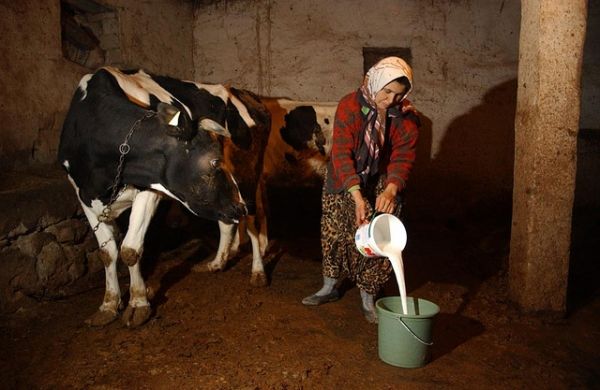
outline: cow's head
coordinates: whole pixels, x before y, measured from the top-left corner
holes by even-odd
[[[238,187],[231,174],[222,164],[223,156],[220,145],[214,133],[227,136],[223,128],[206,129],[193,123],[186,114],[173,106],[165,103],[159,103],[158,108],[158,117],[161,125],[165,127],[166,141],[163,146],[156,145],[164,155],[165,164],[161,176],[161,180],[164,184],[162,189],[158,185],[153,187],[180,201],[193,213],[204,218],[223,221],[229,223],[235,222],[246,213],[246,208],[239,192]]]
[[[321,125],[318,123],[315,109],[311,106],[300,106],[293,109],[285,115],[285,126],[280,129],[282,139],[297,151],[302,151],[306,149],[316,149],[324,156],[326,153],[325,149],[326,139],[323,133]]]

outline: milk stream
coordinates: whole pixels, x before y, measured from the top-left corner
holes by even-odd
[[[399,289],[401,300],[403,314],[408,315],[406,288],[404,274],[402,254],[402,248],[391,242],[387,242],[380,245],[381,253],[385,254],[388,258],[393,268],[397,281]]]

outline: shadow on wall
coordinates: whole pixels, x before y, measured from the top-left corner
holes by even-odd
[[[516,80],[510,80],[494,87],[484,95],[482,102],[454,120],[447,129],[438,154],[429,161],[425,157],[430,155],[431,147],[431,121],[426,117],[421,133],[419,154],[410,187],[419,214],[426,213],[429,217],[444,218],[448,223],[468,217],[474,209],[484,208],[489,211],[488,206],[493,205],[495,211],[504,218],[506,212],[510,217],[513,179],[514,155],[514,128],[517,84]]]
[[[411,276],[406,288],[411,291],[431,282],[448,284],[449,288],[454,289],[456,314],[460,314],[480,289],[483,281],[495,275],[504,275],[507,269],[509,248],[512,205],[512,188],[514,157],[514,128],[517,84],[515,79],[495,86],[485,95],[481,104],[468,110],[449,125],[439,151],[435,159],[429,159],[432,142],[432,122],[427,116],[423,116],[417,161],[407,192],[404,218],[411,235],[406,251],[406,274]]]
[[[600,129],[581,129],[578,136],[577,155],[577,170],[575,186],[575,194],[572,220],[571,243],[568,290],[568,311],[573,311],[582,306],[599,293],[598,280],[600,276],[600,265],[598,261],[598,254],[600,250],[600,242],[598,238],[600,234],[600,183],[597,179],[600,175]]]

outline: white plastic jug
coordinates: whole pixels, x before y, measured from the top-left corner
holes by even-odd
[[[355,243],[358,250],[361,254],[367,257],[387,257],[387,255],[382,249],[390,244],[401,251],[405,248],[407,240],[407,235],[405,227],[399,218],[391,214],[378,214],[370,222],[359,227],[356,232],[355,237]]]

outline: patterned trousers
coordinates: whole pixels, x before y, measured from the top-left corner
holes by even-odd
[[[326,192],[324,187],[322,195],[321,239],[323,275],[327,277],[338,279],[342,277],[347,277],[356,284],[358,288],[370,294],[376,294],[379,290],[389,279],[393,270],[391,264],[387,258],[380,257],[376,258],[368,258],[361,255],[355,245],[355,233],[357,228],[355,224],[355,204],[352,196],[346,191],[339,194],[330,194]],[[361,189],[367,204],[367,216],[371,215],[374,209],[376,196],[384,190],[385,178],[383,174],[371,188]],[[399,216],[402,208],[399,202],[393,215]]]

